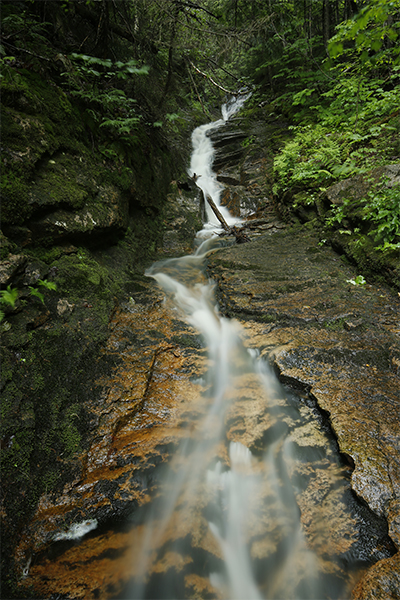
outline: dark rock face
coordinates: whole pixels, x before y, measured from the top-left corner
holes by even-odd
[[[172,165],[170,149],[157,133],[143,127],[138,130],[138,144],[117,157],[101,154],[101,142],[90,134],[74,101],[57,83],[25,68],[2,80],[2,170],[1,174],[2,214],[0,281],[3,292],[8,286],[16,296],[14,305],[1,303],[5,316],[0,325],[2,337],[1,364],[2,421],[1,425],[2,469],[2,573],[7,573],[2,582],[2,594],[12,596],[8,590],[15,587],[19,561],[13,552],[42,495],[52,490],[57,493],[69,482],[74,481],[81,467],[81,456],[87,449],[96,420],[89,407],[91,401],[99,403],[104,391],[99,380],[114,368],[115,358],[104,351],[113,312],[139,288],[145,265],[152,261],[158,245],[162,242],[163,210],[174,170],[182,169],[177,155]]]
[[[36,243],[50,241],[53,245],[67,240],[74,243],[84,243],[89,245],[106,237],[114,235],[116,239],[126,231],[129,223],[129,204],[127,196],[115,187],[111,186],[105,187],[101,186],[96,197],[92,202],[86,202],[83,208],[75,211],[59,210],[51,212],[44,217],[30,221],[29,226],[32,233],[32,241]]]
[[[343,204],[344,199],[360,200],[361,198],[366,197],[372,186],[381,180],[383,185],[390,188],[400,184],[400,163],[395,163],[382,167],[378,167],[366,176],[359,175],[342,181],[329,187],[326,191],[326,196],[331,203],[337,206]]]
[[[400,301],[395,294],[368,284],[354,285],[355,270],[342,263],[330,249],[318,246],[316,239],[305,231],[289,229],[265,236],[244,246],[227,249],[210,258],[209,273],[217,281],[221,306],[225,313],[243,321],[253,345],[261,349],[263,356],[273,364],[281,380],[302,389],[315,400],[330,422],[341,452],[350,457],[354,468],[352,475],[352,488],[376,514],[387,518],[390,536],[398,551],[400,547],[400,505],[398,500],[400,491],[400,383],[399,360],[400,350],[399,331]],[[375,567],[373,573],[379,573],[379,582],[372,583],[373,574],[367,576],[365,586],[359,584],[356,598],[395,598],[398,554],[392,559],[388,559],[386,570]],[[381,595],[372,596],[374,585]]]
[[[209,136],[213,143],[215,150],[215,154],[213,162],[213,167],[215,171],[218,171],[219,169],[237,165],[240,161],[244,153],[244,149],[241,144],[247,136],[246,132],[240,131],[234,121],[230,121],[217,130],[210,132]]]

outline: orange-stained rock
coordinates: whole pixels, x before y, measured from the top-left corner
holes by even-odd
[[[395,293],[368,283],[362,287],[350,283],[358,273],[343,263],[331,249],[318,245],[318,240],[303,230],[287,230],[264,236],[249,244],[222,250],[209,257],[209,273],[218,284],[218,295],[223,312],[242,321],[246,332],[246,343],[261,350],[261,355],[274,366],[282,381],[299,388],[309,400],[316,403],[337,439],[340,450],[354,469],[351,476],[352,489],[374,512],[387,520],[391,539],[399,551],[400,547],[400,383],[398,364],[400,353],[400,298]],[[341,513],[328,510],[320,524],[307,515],[309,503],[299,498],[303,522],[312,539],[316,529],[337,531],[336,541],[341,546],[352,541],[339,533],[334,521]],[[360,582],[356,598],[386,599],[385,589],[399,592],[398,572],[391,574],[387,567],[385,585],[368,583],[368,591]],[[365,581],[372,582],[374,573],[381,574],[379,563],[365,577]],[[382,567],[399,563],[397,558],[382,561]],[[320,494],[324,485],[321,481],[315,489]],[[310,486],[304,494],[313,493]],[[324,538],[317,536],[317,544]]]
[[[273,365],[282,381],[298,387],[300,396],[287,400],[278,385],[266,394],[255,377],[237,370],[233,377],[236,400],[225,412],[226,440],[243,443],[255,457],[248,477],[272,481],[275,476],[262,459],[266,442],[271,444],[285,433],[292,451],[287,464],[303,531],[297,541],[315,553],[317,569],[336,584],[347,599],[356,584],[354,599],[385,599],[384,590],[396,589],[397,582],[388,565],[397,567],[398,555],[388,558],[396,549],[384,532],[387,518],[391,539],[399,548],[399,376],[396,368],[399,346],[398,298],[370,285],[359,289],[346,281],[353,273],[327,249],[318,247],[314,238],[283,231],[245,245],[220,251],[209,258],[209,273],[216,280],[221,311],[242,321],[244,346],[259,350],[262,358]],[[204,433],[198,425],[208,409],[209,398],[203,378],[210,363],[197,332],[183,322],[151,282],[148,294],[120,308],[114,316],[106,353],[116,354],[113,374],[99,382],[105,390],[101,402],[90,407],[96,427],[79,476],[56,497],[44,496],[17,550],[21,571],[26,570],[20,586],[45,597],[58,593],[74,598],[112,599],[125,591],[134,575],[142,575],[144,530],[140,520],[128,523],[134,509],[147,506],[154,494],[159,495],[157,466],[166,465],[180,443],[189,437],[198,441]],[[173,573],[187,597],[221,597],[209,581],[209,572],[197,573],[187,541],[204,563],[221,560],[221,551],[203,513],[213,500],[213,493],[198,488],[180,498],[178,509],[153,544],[154,559],[145,568],[151,578]],[[247,540],[252,558],[261,561],[272,557],[287,536],[291,540],[294,513],[279,513],[269,485],[260,485],[250,499]],[[54,541],[55,536],[75,523],[94,518],[101,524],[79,543]],[[310,559],[308,551],[301,553],[288,585],[297,586]],[[218,459],[225,466],[229,460],[225,443],[204,456],[205,465]],[[355,499],[352,489],[367,502],[377,517]],[[348,464],[338,463],[335,439]],[[182,469],[186,457],[177,457],[172,469]],[[360,556],[360,566],[355,565],[349,573],[345,565]],[[210,430],[222,426],[210,421]],[[269,582],[267,572],[260,589]]]
[[[381,561],[369,569],[367,573],[361,581],[356,586],[352,594],[352,600],[374,600],[378,599],[395,600],[399,599],[400,581],[400,555],[398,552],[395,556]]]
[[[190,406],[199,396],[200,385],[188,377],[199,378],[204,366],[203,352],[196,332],[177,318],[175,314],[164,304],[162,295],[156,290],[146,304],[137,303],[116,312],[111,326],[113,331],[104,352],[115,353],[117,366],[111,378],[99,382],[105,391],[101,403],[89,407],[97,424],[90,447],[81,458],[82,469],[78,478],[66,486],[60,496],[46,495],[41,498],[33,519],[24,532],[16,554],[22,572],[32,557],[54,543],[54,536],[74,523],[93,518],[103,521],[122,517],[149,500],[149,492],[153,486],[151,480],[154,467],[166,461],[186,432],[181,426],[183,420],[196,416],[196,408]],[[186,347],[179,345],[180,336],[184,336]],[[35,572],[34,559],[29,573]],[[30,575],[23,583],[30,586]]]

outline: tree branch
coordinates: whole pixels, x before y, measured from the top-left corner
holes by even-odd
[[[205,8],[197,4],[190,2],[184,2],[180,0],[176,0],[175,4],[182,6],[187,6],[185,7],[201,10],[218,20],[220,17],[211,12]]]
[[[204,115],[208,118],[210,118],[210,115],[208,114],[207,113],[200,96],[192,74],[190,69],[188,66],[188,72],[192,83],[196,94],[202,108]]]
[[[220,69],[231,77],[237,81],[240,81],[240,79],[236,76],[223,67],[219,65],[218,64],[215,60],[211,58],[207,58],[207,60],[208,62],[213,64],[219,69]]]
[[[191,65],[194,69],[197,72],[208,79],[212,84],[226,93],[232,95],[232,96],[239,95],[243,95],[247,92],[232,92],[232,91],[225,88],[214,81],[210,76],[203,72],[194,65],[192,61],[189,60],[189,61]]]

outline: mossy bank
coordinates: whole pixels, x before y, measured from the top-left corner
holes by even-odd
[[[104,392],[99,382],[115,365],[115,360],[102,350],[109,333],[109,321],[116,307],[140,287],[145,268],[154,258],[164,230],[165,205],[171,181],[185,170],[183,154],[171,146],[164,131],[144,125],[137,129],[135,143],[129,146],[123,156],[107,158],[85,122],[77,104],[48,75],[22,69],[7,69],[2,81],[2,259],[0,273],[2,289],[8,289],[18,295],[14,305],[2,301],[2,408],[1,452],[3,529],[2,548],[3,574],[9,574],[3,584],[3,592],[12,597],[13,577],[9,559],[15,540],[43,493],[61,489],[80,467],[81,457],[96,424],[85,405]]]

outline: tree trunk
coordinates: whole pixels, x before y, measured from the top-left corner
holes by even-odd
[[[160,100],[159,104],[159,108],[161,107],[169,90],[170,85],[172,80],[173,66],[174,43],[175,39],[176,31],[176,27],[179,15],[180,9],[179,5],[175,5],[175,9],[173,13],[173,19],[172,23],[169,43],[168,54],[168,68],[164,91]]]
[[[328,41],[330,37],[330,1],[328,0],[323,0],[323,35],[324,45],[325,49],[327,49]]]
[[[243,231],[234,226],[235,227],[230,227],[227,223],[212,199],[210,196],[203,194],[205,193],[201,190],[202,195],[203,195],[212,209],[215,215],[225,231],[230,235],[234,235],[237,243],[245,243],[251,240],[245,235]]]

